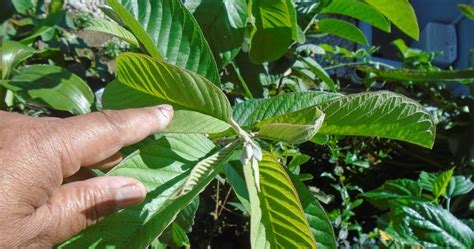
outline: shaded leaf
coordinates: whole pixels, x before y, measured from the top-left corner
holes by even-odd
[[[250,199],[251,231],[251,244],[252,248],[316,248],[316,243],[312,235],[308,222],[305,217],[301,204],[295,189],[289,177],[283,168],[269,152],[264,152],[263,160],[259,162],[260,180],[261,191],[258,193],[253,180],[253,172],[249,165],[244,165],[244,174]]]
[[[453,176],[450,181],[447,188],[446,192],[446,196],[451,197],[453,197],[469,193],[474,187],[474,185],[470,178],[466,178],[465,176]]]
[[[225,0],[221,1],[207,0],[193,0],[185,2],[185,5],[195,17],[199,24],[207,40],[216,60],[218,67],[221,68],[229,64],[238,53],[239,52],[244,39],[247,17],[247,4],[245,0]]]
[[[402,237],[415,239],[421,246],[429,248],[464,248],[469,249],[473,247],[474,243],[474,232],[468,226],[463,223],[448,211],[429,202],[418,202],[407,205],[403,205],[391,212],[391,218],[394,222],[393,226],[395,231],[399,233]]]
[[[252,0],[249,4],[249,11],[252,15],[250,18],[253,27],[250,36],[249,56],[252,62],[256,64],[269,61],[273,61],[281,57],[287,52],[288,48],[292,42],[297,40],[298,31],[297,28],[296,11],[291,0]]]
[[[335,92],[336,90],[336,85],[321,65],[313,59],[311,58],[302,58],[303,63],[308,67],[308,69],[316,75],[327,84],[331,91]]]
[[[135,46],[139,46],[139,44],[137,40],[133,34],[131,32],[117,24],[118,23],[111,22],[107,20],[99,18],[93,18],[89,20],[84,24],[86,30],[91,30],[110,34],[115,36]]]
[[[313,235],[317,243],[317,249],[336,249],[337,247],[336,241],[332,225],[325,211],[322,207],[317,199],[313,195],[311,192],[296,176],[289,173],[289,175],[294,186],[300,199],[305,215],[306,219],[307,219]]]
[[[339,14],[349,16],[359,20],[365,22],[386,32],[390,32],[390,24],[387,20],[378,10],[371,6],[363,2],[358,1],[354,0],[333,0],[328,6],[322,9],[321,13]]]
[[[56,110],[68,111],[74,114],[84,114],[91,111],[91,106],[94,100],[94,95],[86,82],[76,75],[60,67],[45,65],[32,65],[19,69],[17,74],[8,81],[3,82],[3,86],[29,100]]]
[[[38,37],[54,29],[57,24],[63,19],[65,15],[65,11],[61,11],[50,14],[35,27],[31,35],[30,35],[19,42],[24,44],[26,44],[24,45],[30,44]]]
[[[474,70],[470,69],[463,70],[445,71],[434,71],[432,72],[416,70],[404,69],[378,69],[364,66],[359,68],[360,70],[367,73],[373,73],[376,77],[384,80],[395,81],[410,81],[415,83],[422,82],[431,82],[454,81],[458,81],[459,83],[470,84],[474,81]]]
[[[353,41],[362,45],[369,46],[367,39],[362,31],[358,27],[351,23],[342,20],[330,18],[320,19],[318,25],[319,27],[318,32],[331,34]]]
[[[408,0],[366,0],[364,1],[375,8],[383,14],[397,27],[403,32],[417,41],[419,38],[419,28],[415,12],[413,8],[410,4]]]
[[[370,203],[380,208],[385,209],[393,207],[396,203],[409,200],[422,200],[421,194],[422,190],[416,181],[411,180],[407,179],[402,179],[398,180],[392,180],[386,181],[383,185],[376,189],[365,193],[364,196],[368,199]]]
[[[120,23],[125,25],[136,38],[139,42],[141,47],[151,56],[159,59],[163,59],[163,56],[160,51],[157,47],[152,39],[140,22],[134,18],[139,15],[134,15],[127,10],[123,5],[122,7],[120,0],[108,0],[108,3],[113,10],[114,11],[108,10],[104,13],[110,14],[114,13],[113,15],[115,19],[120,18]]]

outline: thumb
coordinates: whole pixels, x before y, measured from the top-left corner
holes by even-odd
[[[139,203],[143,201],[146,195],[146,190],[143,184],[132,178],[115,176],[102,176],[83,181],[70,183],[63,185],[55,191],[49,199],[48,203],[38,209],[35,215],[44,225],[47,241],[46,243],[56,244],[65,240],[71,237],[87,227],[95,223],[105,216],[113,212],[131,205]]]

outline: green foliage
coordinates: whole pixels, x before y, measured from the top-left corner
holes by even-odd
[[[297,40],[297,28],[296,11],[291,0],[273,0],[269,1],[257,0],[252,0],[249,5],[249,13],[252,16],[249,16],[252,27],[250,33],[249,55],[250,59],[253,63],[260,63],[268,61],[273,61],[284,55],[292,42]],[[274,38],[278,36],[278,40]]]
[[[419,35],[419,29],[418,24],[415,13],[413,9],[408,0],[365,0],[368,4],[372,6],[383,14],[397,27],[403,32],[412,38],[418,41]]]
[[[465,4],[458,4],[458,7],[461,12],[468,18],[472,20],[474,20],[474,6],[469,5]]]
[[[86,82],[76,75],[60,67],[45,65],[31,65],[20,69],[11,79],[4,81],[0,85],[12,91],[26,99],[30,99],[40,104],[53,109],[71,112],[73,114],[84,114],[90,112],[92,104],[94,100],[94,95]]]
[[[346,136],[364,136],[393,139],[431,148],[435,140],[435,124],[430,114],[424,107],[408,97],[387,91],[353,93],[355,89],[347,88],[328,71],[342,65],[324,64],[324,59],[332,55],[361,60],[360,64],[370,64],[369,58],[376,48],[354,51],[325,44],[296,44],[305,42],[307,36],[333,34],[367,45],[367,39],[355,25],[335,18],[332,14],[344,15],[364,21],[384,31],[390,31],[390,22],[412,37],[418,38],[418,27],[410,4],[405,0],[392,1],[372,0],[363,1],[343,0],[326,1],[254,0],[227,0],[220,2],[205,0],[182,1],[178,0],[110,0],[102,11],[114,21],[84,18],[78,26],[118,37],[132,46],[118,46],[114,53],[120,53],[113,64],[114,75],[99,76],[101,87],[107,82],[103,94],[96,101],[91,89],[84,81],[100,73],[101,61],[90,59],[101,53],[107,55],[107,46],[91,49],[68,33],[61,22],[72,22],[59,7],[62,1],[55,1],[45,19],[33,20],[38,26],[25,33],[11,36],[24,43],[9,41],[3,43],[2,88],[0,94],[10,110],[23,110],[29,114],[30,102],[48,109],[80,114],[93,110],[134,108],[170,103],[175,109],[173,122],[163,131],[121,151],[129,156],[107,174],[134,177],[145,184],[148,194],[144,203],[114,213],[57,247],[62,248],[138,248],[189,247],[193,238],[188,236],[200,209],[215,205],[214,224],[222,212],[236,212],[238,217],[250,218],[250,227],[242,226],[243,232],[250,232],[250,243],[253,248],[336,248],[346,245],[349,230],[363,236],[362,225],[352,224],[357,207],[364,204],[362,199],[351,194],[364,192],[344,174],[370,172],[370,167],[388,156],[386,150],[361,155],[359,150],[338,147],[335,141]],[[472,232],[448,211],[451,201],[472,190],[471,179],[450,172],[423,176],[418,182],[408,179],[388,181],[379,188],[363,195],[373,204],[390,212],[381,218],[383,229],[394,240],[425,246],[472,246]],[[409,66],[425,74],[414,78],[442,77],[448,72],[435,70],[431,63],[433,55],[410,49],[400,42],[395,42]],[[331,179],[329,186],[339,193],[343,208],[332,209],[328,216],[319,200],[326,204],[336,198],[308,185],[322,178]],[[203,206],[198,195],[215,179],[229,190],[224,199],[214,198],[215,203],[209,203],[209,193],[220,194],[219,189],[209,189],[202,194]],[[331,173],[309,174],[307,163],[321,163],[324,158],[332,162]],[[92,65],[85,74],[77,75],[65,69],[71,61],[82,66],[88,52],[92,54],[87,62]],[[328,146],[330,155],[300,151],[307,145],[320,149],[324,146],[300,143],[311,141]],[[60,53],[49,51],[47,47],[62,47]],[[372,233],[366,236],[371,242],[376,236]],[[430,201],[447,206],[444,210]],[[368,68],[371,73],[378,74],[378,69]],[[26,5],[24,13],[34,11]],[[331,225],[338,229],[337,238]]]
[[[354,0],[333,0],[330,4],[321,11],[321,13],[336,14],[344,15],[352,17],[365,22],[386,32],[390,32],[390,24],[386,18],[375,8],[363,2],[358,1]]]
[[[365,36],[360,29],[356,26],[348,22],[342,20],[330,18],[326,18],[318,21],[318,32],[326,33],[336,35],[355,42],[359,44],[369,46],[368,42]]]

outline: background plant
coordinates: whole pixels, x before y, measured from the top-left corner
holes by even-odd
[[[34,115],[55,115],[56,110],[79,114],[98,109],[118,109],[168,103],[175,107],[175,118],[165,132],[123,150],[128,158],[107,174],[131,176],[142,181],[150,192],[144,204],[117,212],[58,247],[134,247],[190,246],[188,235],[199,207],[206,208],[198,196],[210,183],[218,188],[210,193],[216,196],[213,216],[216,221],[226,208],[250,217],[250,225],[243,225],[243,231],[250,229],[250,244],[254,247],[324,247],[376,245],[380,235],[382,246],[416,245],[429,246],[446,246],[444,236],[457,238],[451,245],[469,248],[472,244],[472,230],[452,215],[449,226],[440,225],[435,229],[443,229],[442,237],[410,232],[421,227],[402,212],[422,211],[445,215],[451,204],[446,203],[444,209],[437,205],[452,201],[453,194],[445,197],[452,176],[425,175],[425,179],[442,178],[431,198],[422,199],[419,203],[397,203],[376,230],[368,231],[357,223],[357,208],[364,204],[363,196],[372,201],[377,190],[366,194],[356,179],[373,174],[371,167],[393,157],[400,149],[400,143],[376,139],[364,140],[358,136],[389,138],[431,148],[434,144],[435,124],[427,110],[414,101],[398,94],[383,91],[344,95],[336,92],[346,87],[329,75],[330,70],[342,67],[357,67],[368,74],[364,85],[369,89],[384,88],[376,85],[379,79],[396,82],[396,87],[390,89],[417,98],[417,81],[430,88],[431,80],[441,76],[466,83],[473,78],[472,71],[444,71],[431,65],[433,55],[407,49],[400,41],[395,43],[401,51],[407,70],[379,69],[382,65],[372,62],[369,57],[377,48],[353,51],[325,44],[304,44],[305,40],[329,34],[338,35],[362,44],[368,43],[356,26],[346,21],[334,18],[333,14],[349,16],[366,22],[387,32],[393,24],[413,38],[417,38],[419,32],[413,10],[407,1],[284,1],[185,1],[111,1],[101,9],[111,19],[93,18],[86,14],[77,15],[74,23],[59,10],[35,8],[46,13],[45,24],[56,15],[60,17],[57,25],[42,25],[50,32],[55,32],[50,41],[34,29],[23,35],[12,33],[10,38],[20,42],[3,41],[2,86],[7,89],[6,108]],[[124,46],[113,40],[101,50],[65,39],[76,26],[111,34],[129,44]],[[64,61],[84,62],[84,52],[95,58],[81,76],[86,79],[95,78],[108,83],[95,102],[90,87],[80,78],[64,69]],[[38,45],[49,41],[48,49],[65,41],[66,56],[57,60],[48,58],[38,61],[32,60],[43,52]],[[115,62],[115,80],[97,54],[113,57],[125,50],[135,51],[121,54]],[[306,164],[318,159],[336,167],[328,171],[323,167],[320,172],[308,172]],[[330,205],[340,199],[340,204],[327,215],[318,200]],[[332,54],[358,60],[342,64],[332,61]],[[314,58],[318,54],[331,64],[324,67]],[[457,170],[463,172],[468,161],[464,156]],[[227,191],[223,201],[219,201],[220,186]],[[310,185],[324,177],[328,184]],[[35,16],[36,12],[22,12],[15,6],[20,14]],[[468,186],[471,180],[464,178],[459,185]],[[432,105],[424,98],[419,98],[423,104]],[[455,161],[449,157],[445,166]],[[58,92],[67,97],[59,100]],[[432,216],[425,215],[426,220],[431,222]],[[337,229],[337,240],[334,235],[333,226]],[[3,24],[6,30],[12,21]],[[31,65],[40,62],[52,65]],[[453,113],[451,108],[440,112]],[[453,103],[452,99],[445,99],[445,103]]]

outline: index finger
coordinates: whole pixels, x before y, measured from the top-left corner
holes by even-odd
[[[63,177],[69,176],[78,170],[80,166],[90,166],[108,158],[117,152],[122,147],[136,143],[150,135],[154,134],[165,128],[170,122],[173,116],[173,108],[169,105],[158,105],[160,106],[113,111],[96,112],[84,115],[63,119],[58,127],[59,137],[63,140],[62,144],[69,162],[63,164]]]

